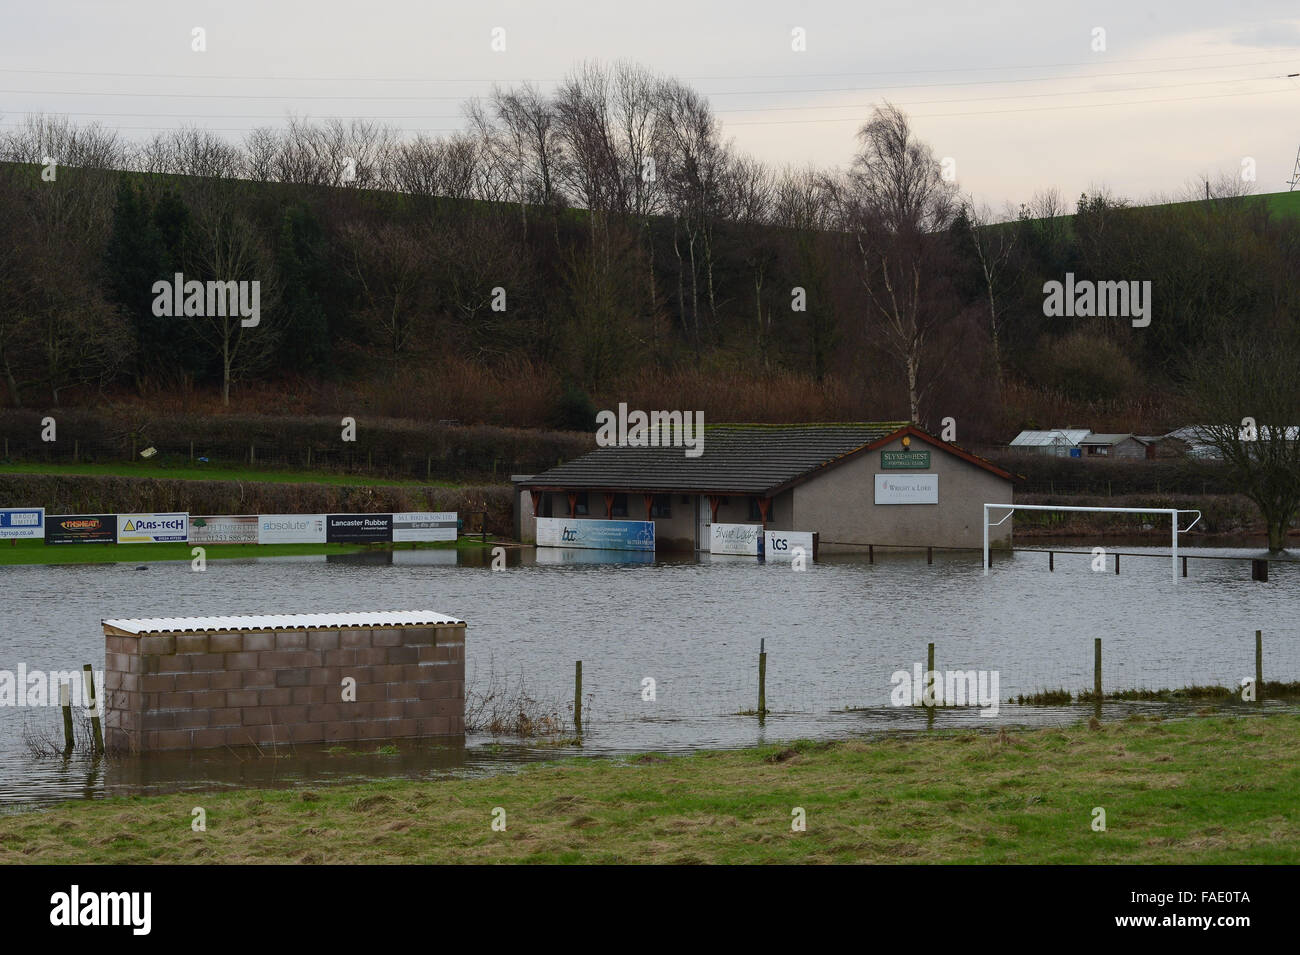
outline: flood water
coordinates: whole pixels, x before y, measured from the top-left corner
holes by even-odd
[[[504,683],[565,711],[573,693],[574,661],[582,660],[585,734],[581,746],[546,746],[472,733],[463,741],[398,741],[395,754],[366,742],[345,753],[319,746],[269,753],[227,751],[112,759],[33,757],[24,742],[25,732],[61,733],[57,707],[0,707],[0,812],[34,808],[69,798],[235,786],[318,785],[344,779],[498,772],[530,761],[584,753],[607,755],[743,746],[797,738],[834,738],[936,728],[1073,723],[1093,713],[1092,707],[1009,706],[1007,699],[1046,689],[1091,689],[1095,638],[1102,638],[1105,690],[1236,684],[1254,674],[1255,630],[1264,631],[1264,679],[1300,681],[1300,565],[1274,563],[1269,583],[1252,582],[1247,560],[1189,560],[1189,577],[1172,582],[1169,559],[1124,557],[1121,574],[1092,572],[1089,554],[1058,554],[1050,573],[1047,554],[1024,551],[998,558],[985,578],[978,554],[936,552],[931,566],[922,553],[826,558],[802,571],[749,558],[657,559],[597,552],[511,549],[507,570],[490,571],[487,552],[426,550],[315,557],[208,561],[205,573],[192,572],[189,563],[0,567],[4,627],[0,632],[0,670],[70,670],[103,665],[102,619],[116,617],[430,609],[467,620],[467,682],[471,692]],[[999,712],[985,717],[978,708],[924,709],[891,706],[892,675],[924,664],[933,641],[936,670],[980,670],[997,677]],[[1111,703],[1102,718],[1118,719],[1135,710],[1176,716],[1200,705]],[[766,720],[743,714],[756,708],[759,643],[767,650]],[[1192,549],[1187,554],[1244,555],[1247,551]],[[1069,549],[1065,540],[1031,546]]]

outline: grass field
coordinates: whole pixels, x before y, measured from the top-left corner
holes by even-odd
[[[320,470],[302,471],[266,469],[253,467],[203,466],[162,466],[148,462],[124,462],[96,463],[0,463],[0,473],[135,477],[177,480],[228,480],[273,483],[310,483],[341,486],[424,486],[457,487],[455,482],[391,479],[365,474],[347,474]]]
[[[647,755],[623,761],[580,758],[489,778],[394,781],[299,790],[250,790],[70,803],[47,811],[0,818],[0,863],[39,863],[585,863],[1300,863],[1300,768],[1295,757],[1300,715],[1277,715],[1264,718],[1205,717],[1176,722],[1142,721],[999,734],[967,732],[819,744],[806,743],[669,758]],[[206,832],[190,829],[195,806],[206,812]],[[796,807],[806,812],[806,832],[791,831]],[[1095,807],[1105,809],[1105,831],[1092,830]],[[505,811],[504,832],[490,826],[497,808]]]
[[[35,564],[55,565],[101,563],[144,563],[160,561],[192,560],[194,543],[127,544],[87,543],[47,545],[41,540],[6,541],[0,541],[0,566]],[[455,542],[408,543],[402,542],[383,545],[322,544],[205,544],[205,560],[210,560],[353,553],[369,549],[386,549],[403,550],[416,549],[475,548],[485,546],[478,537],[461,537]],[[495,541],[490,534],[486,547]]]

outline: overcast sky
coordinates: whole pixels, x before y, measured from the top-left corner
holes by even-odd
[[[462,101],[499,83],[535,80],[547,88],[580,60],[626,58],[688,81],[708,95],[735,145],[770,163],[848,164],[857,126],[885,97],[902,106],[938,156],[954,159],[959,186],[996,210],[1029,199],[1035,190],[1056,187],[1071,205],[1081,191],[1099,185],[1136,200],[1179,191],[1207,173],[1238,173],[1245,156],[1256,161],[1255,192],[1286,191],[1300,142],[1300,80],[1285,74],[1300,73],[1300,8],[1295,3],[1204,0],[1145,2],[906,2],[719,0],[561,0],[433,2],[426,0],[220,0],[68,0],[42,5],[3,0],[0,39],[0,121],[10,124],[27,112],[69,113],[77,122],[99,121],[135,138],[188,123],[220,129],[233,139],[255,125],[278,124],[288,115],[374,117],[409,130],[446,131],[460,127]],[[194,27],[206,30],[206,52],[190,49]],[[495,27],[505,29],[505,52],[490,49]],[[791,49],[795,28],[806,31],[806,51]],[[1095,28],[1104,30],[1105,52],[1094,51]]]

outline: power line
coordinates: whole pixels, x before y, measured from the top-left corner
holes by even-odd
[[[1172,98],[1165,98],[1090,104],[1061,105],[993,110],[986,110],[914,115],[913,119],[964,117],[1029,112],[1071,110],[1202,101],[1202,100],[1246,96],[1264,96],[1295,91],[1292,89],[1271,90]],[[861,122],[860,117],[842,117],[838,118],[794,120],[751,121],[729,122],[725,126],[777,125]],[[177,131],[175,126],[128,126],[105,124],[106,128],[128,130]],[[437,133],[460,132],[462,128],[408,128],[401,131],[411,133]],[[249,132],[255,127],[203,127],[206,131],[219,132]],[[0,123],[4,126],[20,126],[22,123]]]
[[[196,79],[309,82],[473,83],[477,84],[515,82],[522,83],[558,83],[557,79],[528,79],[425,77],[343,76],[167,73],[146,73],[103,71],[78,71],[29,68],[0,68],[0,73],[156,79]],[[992,66],[971,66],[899,70],[818,72],[802,73],[713,74],[683,75],[679,78],[692,80],[751,79],[790,79],[847,76],[885,76],[972,72],[1011,71],[1027,69],[1055,69],[1079,66],[1097,66],[1098,60],[1057,63]],[[1223,57],[1241,57],[1282,53],[1293,55],[1300,52],[1298,47],[1277,47],[1212,54],[1203,53],[1159,57],[1107,59],[1108,64],[1160,62],[1188,59],[1209,59]],[[1251,62],[1204,68],[1230,68],[1235,65],[1256,65]]]
[[[866,92],[900,89],[939,88],[1083,80],[1090,81],[1119,77],[1269,65],[1294,62],[1288,59],[1246,64],[1235,64],[1231,66],[1204,66],[1104,73],[1076,76],[1038,77],[937,83],[797,89],[717,91],[706,94],[711,98],[720,96],[783,95],[806,93]],[[466,99],[464,95],[322,94],[269,94],[193,93],[89,90],[0,89],[0,93],[39,95],[104,96],[170,98],[256,100],[282,99],[394,101],[445,100],[460,101]]]
[[[997,96],[923,100],[896,103],[897,106],[910,108],[916,106],[1073,96],[1100,95],[1166,89],[1175,89],[1231,83],[1258,82],[1286,78],[1287,74],[1273,74],[1265,76],[1207,80],[1179,83],[1127,87],[1103,90],[1054,91],[1039,93],[1022,93]],[[73,111],[40,111],[47,115],[68,116],[168,118],[191,119],[284,119],[284,113],[238,114],[228,113],[196,115],[189,113],[120,112]],[[872,108],[876,103],[737,107],[714,111],[719,114],[761,112]],[[328,118],[378,121],[428,119],[460,119],[462,114],[369,114],[341,115],[333,114]]]
[[[1262,96],[1293,92],[1294,88],[1268,91],[1253,91],[1223,94],[1209,94],[1202,96],[1154,99],[1092,104],[1062,105],[995,110],[967,111],[952,113],[918,114],[908,118],[915,119],[957,117],[1013,113],[1113,107],[1199,101],[1209,99],[1249,96]],[[853,116],[828,119],[758,121],[729,122],[728,126],[801,124],[828,122],[861,122]]]

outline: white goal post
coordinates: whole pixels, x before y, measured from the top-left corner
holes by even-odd
[[[1195,520],[1180,532],[1189,531],[1201,518],[1200,510],[1184,509],[1076,506],[996,504],[984,503],[983,508],[983,573],[986,577],[989,572],[989,528],[998,526],[1011,518],[1017,510],[1151,514],[1163,514],[1171,516],[1172,534],[1172,575],[1176,585],[1179,579],[1178,556],[1179,515],[1184,514],[1196,514]],[[990,525],[989,508],[1004,508],[1009,512],[999,520]]]

